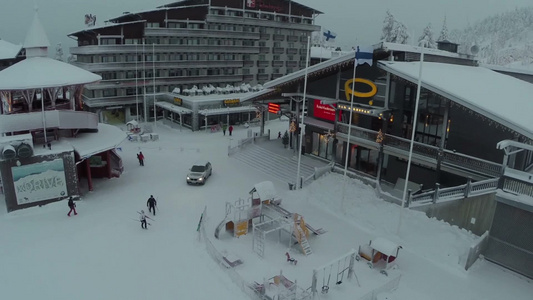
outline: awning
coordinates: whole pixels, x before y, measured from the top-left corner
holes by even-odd
[[[79,155],[83,159],[102,152],[115,148],[127,138],[127,134],[119,128],[111,125],[99,123],[98,126],[98,132],[79,133],[76,138],[61,138],[70,144]]]
[[[172,112],[177,113],[181,115],[186,114],[192,114],[193,112],[192,110],[166,102],[156,102],[156,106]]]
[[[323,129],[328,130],[332,132],[334,131],[334,124],[323,121],[310,117],[305,117],[304,120],[304,124]]]
[[[205,116],[220,115],[224,115],[236,113],[255,112],[257,111],[257,108],[253,106],[241,106],[237,107],[232,107],[213,109],[208,109],[200,110],[198,113]]]

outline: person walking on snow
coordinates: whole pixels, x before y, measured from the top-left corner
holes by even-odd
[[[147,229],[147,217],[144,212],[144,210],[141,210],[140,215],[141,228],[143,229]]]
[[[76,208],[76,204],[74,202],[72,197],[69,197],[68,205],[70,209],[69,213],[67,214],[69,218],[72,212],[74,212],[74,215],[77,215],[76,209],[74,208]]]
[[[142,152],[139,152],[138,156],[137,154],[139,161],[140,165],[143,166],[144,166],[144,156]]]
[[[229,131],[229,135],[231,136],[232,135],[233,127],[231,124],[228,129]]]
[[[222,124],[223,135],[225,136],[226,131],[227,127],[227,125],[226,124]]]
[[[154,198],[152,194],[149,199],[147,201],[147,207],[148,207],[150,212],[152,212],[155,217],[156,213],[156,208],[157,202],[155,198]]]

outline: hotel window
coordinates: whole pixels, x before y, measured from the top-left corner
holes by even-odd
[[[116,89],[104,89],[103,92],[103,96],[106,97],[110,97],[117,96],[117,92]]]
[[[274,68],[273,70],[273,74],[280,74],[280,69],[278,68]]]
[[[233,60],[235,59],[234,55],[230,54],[225,54],[225,55],[224,59],[227,60]]]
[[[292,43],[288,43],[288,47],[290,48],[294,48],[295,47],[294,43],[290,42]]]
[[[294,60],[294,56],[292,55],[288,55],[287,58],[288,61],[293,61]]]
[[[273,58],[274,61],[279,61],[280,59],[280,55],[274,55]]]
[[[260,41],[259,43],[259,47],[266,47],[266,42],[264,41]]]
[[[281,44],[280,42],[274,42],[274,46],[275,48],[279,48]]]
[[[146,27],[149,28],[159,28],[160,26],[160,24],[158,23],[152,23],[148,22],[147,24],[146,22]]]
[[[127,88],[126,91],[126,95],[130,96],[131,95],[135,95],[135,88]]]
[[[258,74],[265,74],[265,69],[261,68],[259,69],[258,70]]]
[[[287,70],[286,74],[288,74],[293,73],[293,69],[291,68],[287,68]]]
[[[108,80],[117,79],[117,75],[116,72],[105,72],[101,74],[103,80]]]
[[[266,59],[265,60],[265,55],[259,55],[258,58],[259,61],[265,61]]]
[[[245,75],[249,75],[250,73],[250,69],[242,69],[242,74]]]
[[[115,45],[116,43],[116,38],[101,38],[100,41],[100,45]]]
[[[243,56],[243,60],[247,61],[251,60],[251,55],[249,54],[244,54]]]
[[[279,28],[275,28],[274,33],[277,34],[281,34],[282,30]]]
[[[243,46],[253,46],[255,45],[254,41],[248,40],[244,40],[243,42]]]

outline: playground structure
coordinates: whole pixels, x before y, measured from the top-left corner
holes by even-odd
[[[215,237],[218,239],[222,228],[225,224],[226,231],[233,231],[233,235],[236,237],[247,234],[253,219],[262,216],[262,210],[263,204],[277,203],[277,204],[281,203],[281,198],[278,197],[271,181],[265,181],[254,185],[254,186],[249,193],[250,197],[246,200],[242,199],[237,200],[232,204],[226,201],[226,214],[224,219],[217,227],[215,231]]]
[[[310,297],[309,292],[299,287],[298,286],[296,280],[294,282],[285,277],[280,270],[280,274],[270,278],[266,280],[261,284],[256,282],[252,285],[252,288],[258,296],[259,295],[262,299],[275,300],[302,299],[309,299]]]
[[[252,248],[259,256],[264,257],[264,247],[267,234],[278,232],[278,244],[281,240],[283,232],[288,234],[288,247],[292,247],[292,242],[296,241],[305,255],[311,255],[312,251],[308,241],[309,236],[311,232],[317,236],[326,232],[322,228],[316,229],[306,223],[303,217],[299,214],[290,212],[280,206],[281,199],[277,194],[271,181],[265,181],[254,185],[255,186],[249,191],[250,197],[246,200],[240,199],[232,203],[226,202],[226,213],[225,217],[215,229],[215,237],[219,239],[221,230],[225,226],[226,231],[233,231],[233,237],[239,237],[248,233],[251,226],[253,229],[253,241]],[[254,222],[255,219],[259,220]]]
[[[359,261],[362,257],[366,260],[369,267],[374,268],[380,269],[380,273],[388,276],[387,270],[397,267],[395,261],[398,255],[399,249],[402,249],[402,246],[384,238],[379,237],[369,241],[369,245],[360,245],[359,248],[358,254],[355,259]]]
[[[318,285],[320,281],[319,279],[322,278],[322,285],[319,291],[323,294],[328,294],[330,287],[330,283],[332,272],[336,272],[333,273],[335,277],[334,281],[336,285],[342,285],[345,275],[348,280],[355,276],[357,280],[358,285],[360,286],[359,282],[355,274],[354,269],[354,264],[356,257],[356,253],[355,249],[353,249],[344,255],[327,263],[320,267],[313,270],[311,290],[314,299],[318,293]]]

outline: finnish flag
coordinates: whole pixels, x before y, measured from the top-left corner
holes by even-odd
[[[325,41],[326,41],[330,42],[329,41],[333,42],[336,37],[337,34],[329,30],[324,30],[323,34]]]
[[[355,51],[355,56],[356,64],[359,65],[366,63],[368,63],[371,67],[373,64],[373,47],[371,46],[357,46],[356,53]]]

